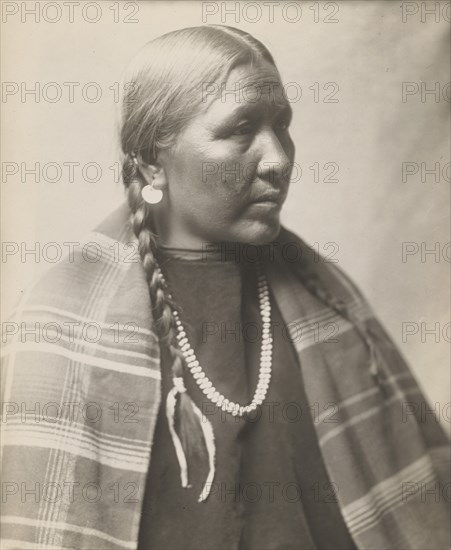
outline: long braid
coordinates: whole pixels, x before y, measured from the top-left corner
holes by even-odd
[[[319,300],[353,325],[359,335],[365,343],[368,349],[370,356],[370,373],[382,389],[381,384],[385,376],[382,367],[384,363],[378,347],[375,341],[375,337],[362,321],[355,315],[350,310],[344,300],[333,295],[323,282],[318,274],[310,265],[310,263],[304,256],[294,267],[295,271],[307,290]]]
[[[141,192],[145,182],[130,155],[126,155],[122,170],[124,183],[127,190],[128,203],[133,216],[132,221],[132,229],[138,240],[138,249],[148,285],[154,323],[161,346],[167,350],[173,378],[183,378],[185,360],[182,352],[178,346],[176,338],[177,333],[175,319],[172,312],[175,306],[165,282],[160,275],[156,258],[157,244],[154,234],[151,229],[151,211],[149,205],[143,200]],[[180,403],[178,419],[179,434],[186,454],[195,454],[203,456],[205,447],[202,432],[199,428],[199,421],[193,410],[190,397],[185,392],[180,395]]]

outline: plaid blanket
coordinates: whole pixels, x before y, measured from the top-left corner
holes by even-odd
[[[2,548],[33,549],[136,549],[142,501],[151,454],[153,436],[160,403],[160,350],[153,326],[148,290],[129,221],[129,210],[124,204],[64,260],[52,267],[26,294],[11,320],[3,325],[2,416]],[[354,285],[335,265],[316,259],[314,267],[323,282],[372,333],[385,374],[383,385],[379,385],[368,370],[368,348],[353,325],[309,293],[291,268],[283,247],[289,243],[311,257],[313,251],[295,235],[282,228],[273,259],[264,264],[270,287],[296,348],[323,458],[349,532],[359,549],[443,549],[448,547],[449,449],[447,439],[405,363]]]

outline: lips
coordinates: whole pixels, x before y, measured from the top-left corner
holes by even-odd
[[[256,198],[251,202],[255,203],[266,202],[274,203],[279,205],[282,204],[283,200],[283,196],[281,194],[277,193],[273,193],[269,194],[270,193],[266,194],[263,194]]]

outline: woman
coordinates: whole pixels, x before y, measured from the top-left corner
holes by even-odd
[[[256,549],[446,548],[448,539],[446,503],[446,439],[435,419],[415,415],[426,402],[408,368],[352,283],[337,269],[323,262],[296,236],[280,226],[279,213],[287,195],[294,150],[288,129],[292,113],[269,50],[246,32],[218,25],[177,30],[149,42],[137,56],[126,80],[133,83],[123,103],[121,133],[124,178],[128,202],[104,222],[86,241],[98,254],[80,254],[56,267],[35,285],[16,313],[23,324],[5,351],[3,459],[4,463],[3,534],[5,548]],[[46,337],[29,339],[27,329],[37,326]],[[136,242],[139,258],[129,252]]]

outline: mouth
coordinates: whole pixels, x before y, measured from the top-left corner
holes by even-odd
[[[273,200],[257,200],[259,201],[254,201],[249,204],[250,208],[267,212],[273,212],[277,213],[281,210],[281,206],[282,206],[280,202],[276,202]]]
[[[264,204],[277,206],[281,206],[284,202],[283,197],[281,194],[277,193],[273,193],[271,194],[264,194],[251,201],[252,204]]]

